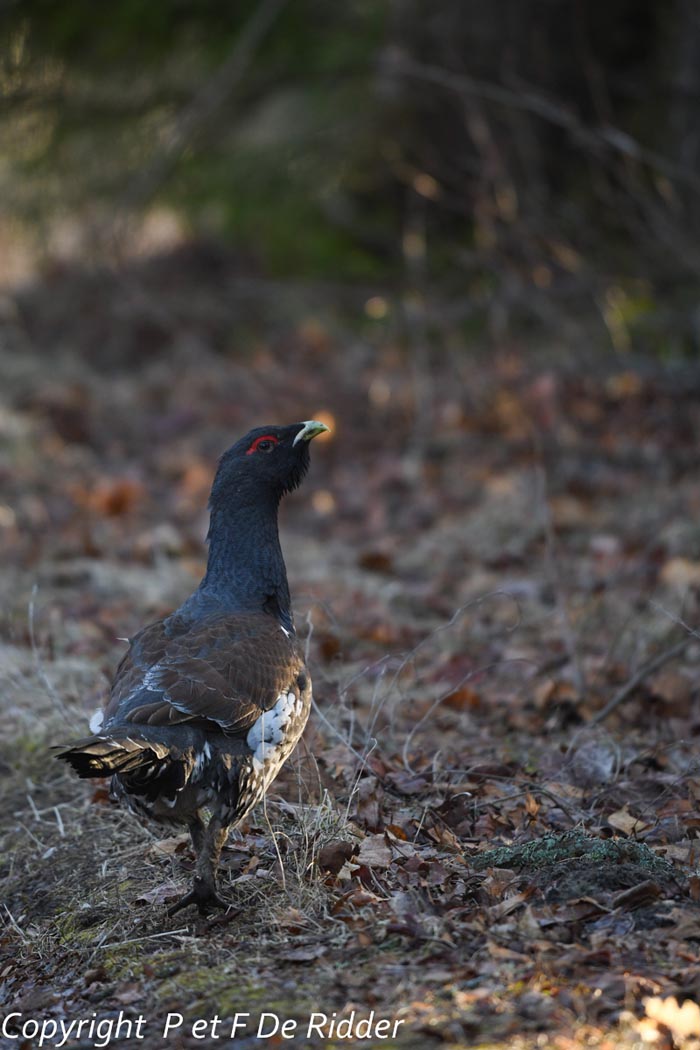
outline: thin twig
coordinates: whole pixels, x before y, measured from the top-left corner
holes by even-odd
[[[35,604],[39,586],[35,583],[32,588],[28,609],[28,628],[31,648],[35,671],[39,679],[44,686],[49,696],[63,718],[70,726],[74,726],[74,721],[60,695],[55,688],[44,668],[35,631]]]
[[[418,775],[417,771],[413,769],[408,759],[408,753],[415,734],[421,728],[434,712],[447,698],[474,678],[499,667],[504,667],[519,664],[531,664],[535,663],[527,658],[514,657],[506,660],[497,659],[487,664],[479,666],[468,672],[455,684],[450,686],[434,700],[425,713],[414,723],[405,739],[402,751],[402,760],[405,769],[412,775]]]
[[[549,789],[533,781],[523,780],[519,781],[511,777],[494,774],[484,775],[484,779],[506,783],[510,783],[519,789],[516,793],[498,798],[474,800],[473,805],[475,809],[487,808],[491,805],[502,803],[529,793],[535,795],[539,793],[557,805],[573,823],[578,822],[561,798]],[[445,769],[442,773],[458,773],[469,776],[471,771],[467,769]],[[444,785],[433,784],[433,787],[439,789]],[[472,794],[469,792],[459,792],[459,794]],[[444,786],[449,790],[450,784]],[[454,795],[450,797],[458,797]]]
[[[541,93],[523,85],[516,90],[493,82],[482,80],[411,59],[406,55],[393,52],[386,63],[388,71],[412,79],[434,84],[462,96],[475,96],[504,107],[531,113],[543,120],[568,132],[574,144],[590,150],[605,150],[642,163],[696,192],[700,192],[700,178],[690,167],[677,164],[658,152],[646,147],[620,128],[603,126],[594,127],[586,126],[573,110],[550,99]]]
[[[692,640],[692,636],[684,638],[675,645],[661,653],[645,664],[625,683],[604,708],[595,714],[589,722],[589,726],[595,726],[601,723],[626,700],[645,679],[666,664],[682,653]]]
[[[658,602],[651,600],[649,604],[654,608],[658,610],[665,616],[675,624],[683,629],[689,637],[700,641],[700,633],[690,625],[683,619],[668,610]]]
[[[2,907],[4,908],[8,922],[20,937],[23,943],[28,943],[28,938],[14,917],[7,904],[3,903]]]
[[[278,840],[278,836],[273,828],[268,815],[267,806],[267,794],[265,790],[263,797],[263,816],[273,844],[280,872],[282,889],[287,894],[287,882],[284,864]]]
[[[151,940],[173,937],[180,935],[190,933],[187,927],[169,931],[164,931],[140,937],[127,939],[121,941],[102,944],[98,945],[90,959],[100,950],[104,951],[122,947],[134,944],[139,944]]]
[[[542,786],[534,783],[527,783],[523,788],[509,795],[505,795],[498,798],[475,800],[472,807],[476,810],[486,809],[492,806],[503,804],[520,797],[525,797],[529,794],[533,796],[540,794],[556,804],[574,825],[578,823],[577,819],[568,808],[561,798]]]
[[[545,554],[549,577],[553,587],[561,624],[563,638],[573,669],[577,691],[581,700],[585,700],[587,693],[587,683],[579,650],[578,639],[573,623],[563,584],[563,578],[558,558],[554,525],[548,500],[547,479],[544,467],[537,467],[537,477],[541,506],[542,520],[545,537]],[[536,444],[540,444],[539,435],[535,434]]]

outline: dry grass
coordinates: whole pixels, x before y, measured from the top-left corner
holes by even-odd
[[[251,373],[255,397],[270,390],[264,355],[241,364],[204,352],[174,384],[164,360],[110,381],[76,362],[30,401],[41,368],[16,370],[18,418],[0,416],[0,452],[15,482],[12,497],[30,524],[14,533],[16,557],[0,576],[2,606],[0,790],[4,971],[11,1002],[74,1014],[129,1009],[160,1018],[169,1009],[204,1013],[275,1009],[288,1016],[360,1007],[409,1018],[413,1032],[401,1042],[534,1048],[543,1032],[563,1041],[574,1023],[587,1046],[632,1046],[638,1032],[629,1016],[649,991],[676,992],[693,950],[671,936],[691,920],[694,902],[664,875],[657,896],[632,906],[616,904],[584,864],[566,902],[549,900],[543,881],[510,869],[475,871],[470,858],[491,846],[514,847],[575,828],[596,841],[618,832],[674,857],[681,882],[691,867],[698,766],[694,734],[700,648],[691,641],[669,665],[670,684],[639,673],[696,621],[693,588],[681,585],[700,560],[697,529],[690,526],[697,503],[696,459],[683,444],[670,490],[664,450],[693,430],[672,399],[637,404],[641,446],[664,434],[658,459],[632,456],[627,433],[616,435],[620,406],[586,378],[565,404],[588,406],[578,433],[575,412],[565,417],[549,452],[547,501],[530,444],[527,378],[500,400],[504,379],[460,355],[453,374],[435,375],[435,395],[446,411],[423,463],[409,446],[410,390],[395,363],[387,366],[394,414],[367,415],[366,387],[374,371],[351,368],[350,355],[318,354],[313,346],[282,375],[280,396],[264,412],[286,419],[294,407],[334,395],[330,408],[343,422],[333,460],[317,456],[308,484],[332,494],[333,514],[324,518],[298,496],[286,506],[283,528],[298,625],[305,625],[316,703],[304,741],[269,795],[224,853],[220,880],[231,911],[208,922],[187,913],[168,920],[166,906],[189,882],[193,860],[187,841],[143,827],[47,755],[47,745],[81,735],[124,648],[117,639],[177,605],[199,577],[207,484],[213,457],[240,421],[230,407]],[[318,865],[321,851],[339,841],[379,850],[377,861],[330,875]],[[121,514],[94,511],[104,486],[135,478],[145,493]],[[55,435],[88,412],[92,445]],[[629,682],[635,685],[600,726],[593,720]],[[178,428],[194,404],[201,413],[182,437]],[[579,918],[593,892],[601,897],[590,918]],[[652,427],[645,422],[648,403],[657,404]],[[468,390],[468,413],[454,400]]]

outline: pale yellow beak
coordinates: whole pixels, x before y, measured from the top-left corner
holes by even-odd
[[[302,429],[298,432],[293,441],[293,446],[296,446],[299,441],[310,441],[321,433],[329,431],[329,427],[320,421],[312,420],[302,422]]]

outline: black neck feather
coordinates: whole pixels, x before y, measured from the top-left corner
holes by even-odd
[[[212,507],[208,538],[209,553],[206,573],[199,590],[238,611],[263,612],[273,614],[286,629],[293,630],[290,598],[287,577],[278,534],[278,499],[271,493],[266,497],[234,504],[221,503]]]

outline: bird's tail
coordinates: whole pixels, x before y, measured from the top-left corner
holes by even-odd
[[[92,736],[76,742],[68,747],[54,747],[55,756],[69,763],[80,778],[105,777],[115,774],[129,774],[157,766],[169,757],[169,748],[156,742],[134,739],[130,737],[113,738],[106,736]]]

